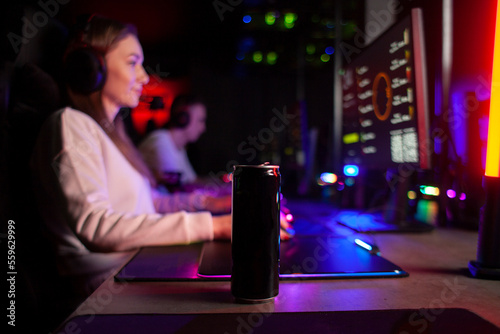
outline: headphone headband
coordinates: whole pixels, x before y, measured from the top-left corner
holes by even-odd
[[[85,42],[84,38],[89,29],[90,23],[97,14],[87,14],[78,16],[75,26],[77,36],[74,48],[68,51],[65,56],[63,69],[65,80],[69,87],[74,91],[86,95],[99,90],[103,88],[106,78],[106,67],[104,59],[104,52],[89,45]]]

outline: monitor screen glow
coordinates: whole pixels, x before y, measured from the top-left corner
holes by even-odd
[[[430,169],[430,150],[429,113],[427,93],[425,54],[422,11],[417,8],[408,16],[399,21],[366,47],[362,48],[357,56],[343,67],[342,85],[343,99],[343,164],[354,164],[363,168],[384,169],[397,167],[403,164],[417,168]]]

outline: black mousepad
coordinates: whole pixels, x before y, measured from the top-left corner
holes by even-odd
[[[346,238],[322,236],[318,237],[296,237],[280,244],[280,279],[366,278],[405,277],[409,274],[398,266],[378,255],[370,252],[358,246]],[[184,246],[143,247],[115,276],[115,280],[134,281],[177,281],[198,279],[213,280],[230,280],[231,270],[231,242],[212,241]]]

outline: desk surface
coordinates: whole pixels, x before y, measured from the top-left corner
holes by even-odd
[[[370,236],[378,245],[384,257],[409,272],[410,276],[405,278],[310,280],[284,281],[280,282],[280,292],[273,302],[261,304],[236,304],[230,292],[230,282],[221,281],[217,282],[197,281],[183,282],[117,282],[111,277],[100,286],[71,316],[101,314],[152,314],[215,313],[287,312],[383,310],[398,309],[423,309],[458,308],[467,309],[499,327],[500,327],[500,281],[477,279],[471,277],[467,268],[468,262],[476,258],[477,242],[477,232],[452,229],[437,229],[429,233],[407,234],[378,234]]]

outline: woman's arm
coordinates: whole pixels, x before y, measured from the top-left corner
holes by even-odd
[[[190,213],[180,211],[162,215],[155,212],[153,201],[148,183],[127,161],[116,148],[106,135],[89,116],[76,111],[62,113],[61,119],[62,149],[56,157],[52,154],[48,163],[37,166],[54,177],[47,178],[40,174],[44,191],[55,199],[47,210],[61,210],[65,213],[60,215],[65,221],[50,222],[53,228],[60,232],[65,230],[61,224],[69,226],[75,237],[90,250],[103,252],[128,250],[144,246],[170,244],[183,244],[196,241],[213,239],[213,225],[211,216],[208,212]],[[64,239],[72,239],[72,236],[60,235]]]

